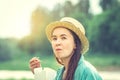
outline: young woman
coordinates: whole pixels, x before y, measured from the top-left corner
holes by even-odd
[[[62,65],[63,65],[63,67],[57,71],[57,74],[55,80],[102,80],[101,76],[98,73],[94,67],[88,62],[84,60],[84,58],[83,54],[86,53],[89,47],[89,43],[88,40],[85,35],[85,30],[81,23],[74,19],[69,17],[64,17],[66,18],[63,18],[59,21],[54,22],[49,24],[46,29],[46,31],[47,37],[51,44],[53,49],[53,51],[57,61]],[[30,68],[34,74],[34,68],[40,67],[40,63],[38,59],[36,58],[32,58],[30,61]]]

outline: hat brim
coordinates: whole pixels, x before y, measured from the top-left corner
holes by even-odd
[[[51,23],[47,26],[46,30],[46,34],[49,41],[51,42],[51,38],[53,30],[58,27],[64,27],[69,29],[76,33],[76,34],[79,38],[81,42],[82,46],[81,50],[82,48],[81,53],[83,54],[88,51],[89,47],[89,43],[87,38],[86,37],[79,29],[80,28],[78,28],[74,25],[70,23],[66,22],[63,22],[58,21]]]

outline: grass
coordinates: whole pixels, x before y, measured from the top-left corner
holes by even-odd
[[[3,62],[0,62],[0,70],[30,70],[29,67],[29,60],[33,57],[35,56],[28,56],[30,55],[23,56],[22,54],[22,56],[15,58],[12,60],[7,61]],[[42,66],[43,67],[49,67],[54,69],[57,70],[60,65],[58,65],[58,64],[53,56],[41,56],[40,59]]]
[[[114,70],[117,68],[120,70],[119,67],[120,67],[120,63],[119,59],[120,55],[115,55],[111,54],[107,55],[106,53],[106,55],[96,54],[85,54],[85,59],[88,61],[100,70],[108,70],[106,69],[111,70],[107,68],[110,68]],[[0,62],[0,70],[29,70],[29,60],[33,57],[35,56],[23,55],[25,56],[21,55],[23,56],[20,56],[16,58],[15,58],[12,60],[4,62]],[[49,56],[45,55],[47,56],[40,56],[40,60],[41,60],[42,67],[49,67],[54,69],[57,70],[60,66],[56,61],[54,57],[55,56]]]
[[[104,54],[85,54],[84,56],[86,60],[90,62],[92,64],[99,70],[109,70],[107,71],[114,70],[119,70],[120,72],[120,60],[119,62],[120,55],[106,54],[102,55]],[[21,55],[19,56],[14,58],[14,59],[4,62],[0,62],[0,70],[30,70],[29,67],[29,61],[32,57],[36,56],[35,55],[33,56],[25,55]],[[37,55],[38,56],[39,56],[41,61],[42,67],[49,67],[53,69],[57,70],[60,66],[56,61],[54,57],[55,56],[50,56],[44,55],[46,56]],[[21,78],[23,79],[19,79],[22,80],[33,80],[31,79]],[[13,78],[9,78],[11,79],[5,79],[8,80],[17,80]]]
[[[34,80],[32,79],[21,78],[21,79],[18,80]],[[4,80],[17,80],[17,79],[11,78],[7,79]],[[1,80],[1,79],[0,78],[0,80]],[[3,79],[2,78],[2,80],[3,80]]]
[[[85,56],[85,59],[92,63],[92,64],[100,70],[109,70],[107,71],[112,70],[120,70],[120,63],[119,59],[120,57],[120,53],[119,55],[109,54],[103,54],[105,55],[101,54],[90,54],[89,56],[89,54]]]

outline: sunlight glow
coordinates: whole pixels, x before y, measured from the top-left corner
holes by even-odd
[[[25,36],[29,35],[31,32],[31,25],[30,20],[31,22],[31,17],[32,11],[34,11],[38,5],[40,5],[50,9],[50,10],[53,9],[53,8],[56,3],[60,3],[62,4],[64,0],[49,0],[49,3],[48,0],[0,0],[0,38],[6,38],[10,37],[19,38],[23,38]],[[74,4],[79,0],[69,0],[73,2],[73,4]],[[95,1],[97,0],[93,0]]]
[[[43,0],[45,1],[41,0],[0,0],[0,13],[1,11],[0,16],[0,38],[6,38],[10,37],[19,38],[23,38],[25,36],[29,35],[31,32],[31,25],[30,20],[31,22],[31,17],[32,11],[34,11],[38,5],[47,6],[47,8],[50,8],[51,10],[56,3],[56,0],[51,0],[51,2],[50,0],[51,4],[48,3],[48,0]]]

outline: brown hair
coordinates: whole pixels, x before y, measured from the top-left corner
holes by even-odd
[[[68,29],[71,33],[73,36],[76,46],[76,48],[69,62],[67,74],[65,78],[65,80],[73,80],[74,78],[74,74],[78,64],[79,60],[81,56],[81,42],[77,35],[71,30]],[[60,60],[56,57],[56,59],[58,62],[59,63],[62,65],[64,65],[60,62],[62,61],[58,61]]]
[[[76,47],[75,51],[70,60],[69,63],[67,74],[65,80],[73,80],[74,78],[74,74],[78,64],[79,60],[81,56],[81,42],[77,35],[72,31],[70,29],[70,31],[72,34],[73,35],[76,46]]]

